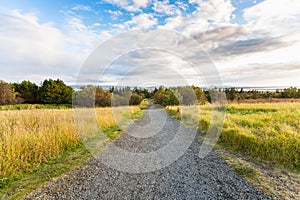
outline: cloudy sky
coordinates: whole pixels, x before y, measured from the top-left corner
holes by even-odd
[[[106,0],[100,1],[90,0],[86,1],[80,0],[43,1],[37,0],[1,0],[0,7],[0,79],[9,82],[18,82],[24,80],[30,80],[39,83],[46,78],[60,78],[68,84],[76,84],[79,72],[97,56],[96,67],[81,77],[81,81],[87,83],[118,84],[123,81],[127,84],[148,85],[185,83],[202,85],[214,83],[207,76],[213,73],[219,73],[224,85],[233,86],[300,86],[300,0],[185,0],[181,1],[177,0]],[[181,53],[177,54],[162,47],[158,41],[173,40],[181,49]],[[156,38],[157,48],[147,49],[135,48],[130,44],[135,42],[146,44],[150,40],[150,36]],[[101,65],[99,59],[115,56],[109,67]],[[193,58],[200,69],[200,74],[192,66]],[[136,30],[143,30],[128,37],[125,33]],[[194,41],[200,46],[201,52],[194,46]],[[173,35],[163,30],[176,31]],[[179,35],[183,35],[184,39],[178,39]],[[146,35],[154,30],[155,34]],[[101,44],[106,41],[106,46]],[[196,60],[195,55],[200,55]],[[215,67],[217,70],[209,70]],[[190,59],[192,53],[194,57]]]

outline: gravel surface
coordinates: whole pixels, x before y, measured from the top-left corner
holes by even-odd
[[[193,135],[188,130],[166,114],[162,109],[157,109],[152,106],[139,121],[129,127],[124,135],[114,141],[112,149],[109,144],[107,149],[99,155],[98,159],[94,158],[89,159],[83,167],[75,169],[61,177],[48,183],[26,196],[25,199],[271,199],[271,198],[231,171],[228,165],[213,152],[209,153],[203,160],[198,157],[201,142],[196,135],[189,146],[176,161],[167,166],[149,172],[139,173],[132,173],[129,168],[121,171],[104,164],[116,154],[115,149],[118,148],[135,155],[142,155],[157,151],[161,149],[172,141],[176,139],[176,135],[180,135],[179,130],[189,136]],[[126,167],[137,166],[141,167],[140,163],[132,163]],[[159,128],[161,122],[165,122],[163,126]],[[157,162],[154,167],[161,166]],[[145,162],[145,169],[149,167]],[[149,131],[148,137],[145,130]],[[162,155],[161,162],[165,159]],[[137,172],[142,168],[136,168]]]

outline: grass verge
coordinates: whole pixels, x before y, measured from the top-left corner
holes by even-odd
[[[214,150],[231,168],[234,172],[243,177],[248,181],[258,188],[259,188],[269,195],[270,195],[275,199],[300,199],[300,173],[294,170],[280,166],[274,165],[271,163],[259,161],[247,156],[243,155],[221,145],[216,145]]]
[[[243,177],[257,187],[264,191],[275,199],[300,199],[300,125],[300,103],[288,103],[268,103],[246,104],[230,104],[226,106],[226,116],[221,135],[214,149],[228,164],[235,173]],[[202,132],[201,137],[205,137],[210,126],[212,105],[200,105],[200,113],[194,112],[198,109],[174,106],[170,106],[166,108],[167,112],[176,119],[185,122],[182,119],[189,117],[198,122],[198,129]]]
[[[300,172],[300,103],[260,103],[256,104],[230,104],[226,106],[226,116],[218,143],[226,144],[230,148],[234,150],[250,156],[256,159],[270,162],[277,165],[282,165],[289,168],[299,170]],[[196,108],[185,106],[180,107],[176,106],[171,107],[167,107],[167,109],[171,115],[178,119],[182,120],[186,118],[191,118],[198,123],[198,128],[202,133],[207,134],[210,127],[212,114],[212,105],[199,105],[200,113],[195,112]],[[185,110],[188,112],[183,112]]]
[[[59,158],[54,159],[37,167],[30,172],[24,173],[14,177],[9,177],[5,180],[2,180],[2,186],[0,192],[0,199],[18,199],[25,195],[26,193],[31,191],[31,190],[35,189],[43,183],[50,180],[51,178],[59,176],[64,173],[78,166],[85,160],[91,156],[90,152],[87,151],[84,145],[80,143],[62,154]]]
[[[0,199],[17,199],[21,197],[26,193],[36,188],[44,182],[52,178],[60,175],[79,165],[91,155],[86,149],[82,142],[88,142],[94,140],[94,136],[99,136],[99,134],[104,134],[106,139],[102,142],[113,139],[119,136],[122,132],[116,122],[112,112],[112,108],[96,108],[96,114],[97,122],[103,131],[97,134],[90,132],[89,135],[80,135],[81,139],[79,137],[72,116],[72,110],[68,109],[54,110],[24,110],[2,111],[0,116],[3,120],[0,123],[0,155],[2,159],[0,161]],[[120,120],[125,128],[128,123],[140,118],[144,112],[137,106],[130,106],[125,108],[118,107]],[[88,124],[84,124],[86,129],[91,130]],[[82,139],[86,136],[87,140]]]
[[[1,105],[0,107],[0,111],[11,110],[26,110],[43,109],[65,109],[72,108],[72,104],[17,104],[13,105]]]

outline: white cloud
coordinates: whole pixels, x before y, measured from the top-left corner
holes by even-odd
[[[232,14],[235,9],[236,8],[232,5],[230,0],[212,0],[208,1],[204,0],[190,0],[188,1],[192,4],[197,5],[197,16],[203,18],[207,20],[212,20],[212,21],[220,23],[225,22],[229,22]]]
[[[115,11],[111,10],[107,10],[107,12],[111,15],[111,19],[113,20],[117,20],[119,17],[123,15],[123,13],[122,12],[118,10],[113,10]]]
[[[121,11],[117,10],[115,11],[111,10],[107,10],[107,12],[112,16],[110,17],[114,20],[117,20],[119,17],[123,15],[123,13]]]
[[[77,5],[73,7],[72,6],[72,10],[79,11],[91,11],[91,7],[84,5],[78,4],[80,5]]]
[[[149,0],[133,0],[133,3],[136,7],[141,8],[147,7],[147,6],[149,2]]]
[[[187,17],[183,16],[170,17],[166,20],[166,24],[160,27],[178,31],[197,40],[200,44],[210,55],[218,67],[226,83],[237,85],[242,84],[267,85],[272,83],[272,79],[279,81],[277,85],[293,83],[297,82],[294,74],[300,71],[300,59],[298,55],[300,51],[300,17],[299,2],[290,0],[288,2],[272,0],[267,0],[252,7],[245,10],[244,17],[247,20],[245,24],[233,24],[229,19],[235,17],[233,13],[235,9],[228,0],[215,0],[211,1],[197,0],[190,0],[197,8],[196,12]],[[276,72],[291,77],[291,81],[281,76],[282,82],[280,83],[280,76],[276,76]],[[274,70],[274,66],[281,66],[280,70]],[[270,76],[266,75],[269,71]],[[243,69],[247,70],[242,73]],[[211,22],[206,21],[211,19]],[[289,71],[288,69],[294,69]]]
[[[9,77],[10,81],[20,81],[24,79],[29,79],[38,83],[45,78],[61,78],[66,81],[74,81],[76,75],[79,69],[80,65],[92,48],[96,46],[99,42],[105,38],[105,33],[96,33],[83,24],[81,20],[74,18],[68,18],[68,22],[63,30],[59,30],[49,23],[40,24],[37,15],[32,13],[24,14],[17,10],[9,11],[0,10],[0,59],[1,75],[5,77]]]
[[[93,27],[101,25],[98,23],[91,25],[93,26],[88,26],[80,19],[76,17],[70,17],[70,16],[66,18],[66,22],[63,29],[62,30],[64,38],[64,44],[66,52],[67,53],[71,53],[80,54],[79,58],[84,58],[95,48],[103,41],[113,36],[112,35],[109,30],[100,30],[102,31],[94,30]]]
[[[175,30],[187,36],[193,37],[210,55],[216,64],[225,81],[225,84],[240,85],[254,84],[258,85],[271,84],[273,79],[280,84],[295,84],[298,80],[300,61],[299,55],[300,49],[300,3],[295,0],[280,1],[274,0],[266,0],[244,10],[245,24],[234,24],[229,20],[238,17],[233,14],[235,9],[229,0],[190,0],[196,8],[195,12],[184,15],[186,5],[179,1],[173,4],[166,0],[162,1],[136,0],[104,0],[128,11],[132,11],[130,20],[117,24],[112,24],[110,28],[96,32],[95,27],[99,29],[100,24],[86,25],[83,18],[74,14],[76,10],[87,10],[90,9],[77,5],[66,14],[66,22],[63,28],[59,30],[49,23],[40,23],[38,17],[34,14],[23,14],[19,11],[0,11],[0,56],[1,76],[10,77],[13,81],[24,79],[24,75],[29,79],[48,78],[45,76],[60,77],[65,80],[74,80],[80,65],[90,52],[94,48],[102,41],[124,31],[135,29],[149,29],[154,27]],[[135,57],[127,57],[127,65],[134,64],[140,65],[153,59],[158,63],[172,66],[182,71],[187,70],[187,75],[193,75],[182,61],[162,53],[141,53]],[[148,70],[157,78],[165,78],[162,73],[158,73],[160,67],[150,68],[138,71],[132,77],[137,78]],[[168,16],[165,25],[158,25],[157,17],[161,15]],[[115,17],[123,15],[120,10],[107,10],[108,13]],[[120,66],[108,81],[115,80],[124,65]],[[156,13],[140,13],[147,5]],[[185,51],[190,51],[188,45]],[[164,38],[168,40],[173,38]]]
[[[129,0],[105,0],[103,1],[111,4],[116,5],[122,8],[126,8],[129,4]],[[101,1],[98,3],[101,4]]]
[[[118,16],[122,15],[122,12],[118,10],[114,11],[110,10],[106,11],[110,14],[114,16]]]
[[[244,85],[268,86],[272,85],[277,86],[287,85],[294,86],[300,86],[298,77],[300,72],[300,59],[297,52],[300,52],[300,41],[292,45],[275,49],[271,51],[261,51],[257,48],[257,52],[252,52],[247,54],[225,57],[219,60],[215,60],[215,64],[216,64],[226,83],[237,86]]]
[[[95,23],[91,26],[94,27],[98,27],[102,25],[99,23]]]
[[[63,47],[62,40],[63,42],[63,36],[58,29],[54,28],[51,24],[39,24],[38,19],[36,15],[31,13],[29,14],[21,14],[20,11],[15,10],[6,12],[1,11],[0,25],[0,29],[1,57],[1,62],[7,64],[14,63],[18,62],[20,71],[26,71],[24,68],[29,65],[34,64],[33,62],[40,64],[55,65],[57,61],[57,57],[59,56],[59,52]],[[6,68],[10,70],[10,67]]]
[[[266,0],[252,7],[248,8],[244,10],[244,15],[243,15],[246,20],[261,18],[259,19],[264,18],[269,19],[276,18],[280,19],[287,18],[293,18],[293,16],[299,16],[300,14],[300,2],[297,0],[287,0],[283,1],[273,0]]]
[[[207,20],[211,20],[216,23],[230,22],[230,19],[232,14],[235,9],[232,5],[230,0],[215,0],[209,1],[199,0],[201,1],[197,1],[199,5],[198,10],[197,16],[201,18],[205,18]]]
[[[243,16],[248,23],[249,29],[257,35],[259,34],[262,35],[282,36],[283,35],[289,34],[298,30],[300,30],[300,2],[296,0],[279,1],[273,0],[267,0],[260,3],[250,8],[245,9]]]
[[[193,0],[189,2],[194,4],[196,8],[196,11],[186,16],[179,15],[175,17],[171,17],[166,19],[166,24],[160,27],[179,31],[188,36],[199,35],[197,34],[201,33],[208,31],[212,26],[214,27],[219,26],[223,27],[226,25],[231,25],[230,20],[233,13],[235,9],[229,0],[214,0],[210,1],[200,0]]]
[[[155,0],[152,5],[153,5],[152,8],[156,13],[158,13],[171,16],[176,15],[180,15],[181,13],[180,9],[179,9],[174,5],[169,4],[169,0],[160,1],[156,0]]]
[[[126,22],[127,25],[136,25],[134,26],[135,28],[148,29],[156,25],[157,25],[157,19],[152,16],[154,15],[150,14],[143,13],[132,17],[132,20]]]
[[[186,10],[188,6],[188,5],[180,1],[177,1],[176,3],[178,7],[184,11],[186,11]]]
[[[130,12],[134,12],[141,11],[141,8],[145,8],[149,4],[151,0],[103,0],[106,2],[117,6]]]

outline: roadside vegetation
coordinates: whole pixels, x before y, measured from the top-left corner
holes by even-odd
[[[265,160],[273,163],[300,170],[300,103],[259,103],[255,104],[230,104],[226,106],[226,116],[219,142],[227,147],[251,156],[256,159]],[[204,134],[208,131],[210,124],[212,107],[209,103],[205,105],[200,105],[200,118],[198,126],[199,130]],[[183,107],[173,106],[167,106],[166,109],[169,113],[179,119],[185,116],[181,116],[181,111]],[[194,115],[191,112],[189,117]],[[194,109],[186,109],[191,111]],[[184,114],[190,114],[185,112]]]
[[[300,184],[300,173],[289,168],[282,166],[275,165],[271,163],[266,162],[262,162],[252,158],[242,153],[238,153],[235,151],[226,147],[219,145],[214,146],[214,150],[231,168],[237,175],[244,177],[248,181],[258,188],[262,189],[265,192],[270,195],[275,199],[281,200],[284,199],[300,199],[300,190],[299,192]]]
[[[282,166],[300,172],[300,89],[293,87],[273,92],[267,91],[246,90],[233,88],[219,89],[205,89],[195,86],[185,86],[169,88],[160,87],[153,90],[126,87],[118,88],[113,87],[105,89],[97,86],[85,86],[75,91],[61,80],[46,79],[39,86],[29,81],[23,81],[19,83],[7,83],[0,80],[0,198],[6,198],[11,197],[16,198],[47,180],[68,171],[91,155],[83,144],[81,140],[95,142],[94,138],[100,133],[93,132],[93,127],[83,127],[87,130],[87,135],[78,135],[78,131],[74,121],[72,108],[86,110],[96,107],[97,122],[108,140],[116,138],[128,124],[142,115],[144,109],[149,106],[148,98],[152,98],[154,103],[162,105],[174,117],[185,122],[196,121],[198,128],[205,136],[210,125],[213,99],[222,93],[226,94],[226,99],[229,103],[226,107],[226,117],[220,138],[218,143],[233,151],[260,161]],[[259,174],[257,170],[253,170],[249,164],[241,165],[237,164],[235,168],[236,173],[255,180]],[[200,118],[194,111],[200,109]],[[118,112],[118,118],[114,117],[113,112]]]
[[[226,99],[222,93],[222,89],[216,89],[205,91],[198,87],[194,86],[187,86],[183,87],[167,88],[160,87],[155,91],[153,96],[154,102],[165,107],[169,114],[185,123],[190,122],[198,123],[198,128],[202,133],[207,134],[209,129],[212,116],[212,109],[216,109],[210,102],[216,97],[222,100],[217,102],[225,105],[225,99],[229,103],[224,107],[226,116],[219,140],[219,142],[228,147],[257,159],[264,160],[280,165],[295,169],[300,170],[300,103],[296,101],[300,96],[300,89],[292,87],[281,91],[271,92],[246,91],[242,90],[238,91],[234,88],[228,88],[223,91],[226,95]],[[267,103],[269,99],[277,99],[281,99],[281,102]],[[252,100],[252,103],[240,103],[242,100]],[[196,112],[200,110],[199,114]]]
[[[10,110],[0,111],[0,153],[1,157],[0,162],[0,197],[8,193],[12,193],[11,188],[18,188],[16,192],[23,192],[27,189],[43,182],[43,180],[56,176],[70,169],[75,163],[79,163],[85,158],[91,155],[86,151],[81,139],[83,136],[78,134],[74,121],[72,109],[29,109],[27,110]],[[103,132],[108,139],[112,139],[118,136],[122,131],[117,125],[112,112],[112,108],[108,107],[104,108],[96,108],[96,113],[97,121]],[[129,106],[125,109],[123,109],[119,119],[124,123],[129,120],[140,118],[143,112],[139,106]],[[144,109],[147,103],[145,101],[142,106]],[[92,139],[92,136],[87,135],[87,138]],[[21,186],[26,189],[21,190]],[[84,110],[89,108],[80,108]],[[47,177],[43,176],[47,173]],[[72,157],[75,159],[70,159]]]
[[[72,105],[70,104],[15,104],[11,105],[0,105],[0,111],[7,110],[27,110],[44,109],[65,109],[72,108]]]
[[[242,104],[233,103],[226,106],[227,111],[223,128],[219,139],[214,148],[215,152],[228,163],[231,168],[238,175],[242,176],[257,187],[263,190],[275,199],[300,199],[300,193],[299,189],[300,185],[300,102],[281,102],[279,103],[240,103]],[[205,137],[211,121],[212,106],[209,104],[204,105],[198,105],[200,110],[200,116],[196,117],[193,111],[195,106],[167,106],[166,109],[169,114],[184,123],[186,122],[181,119],[187,116],[195,118],[198,122],[198,128],[201,132],[200,137]]]

